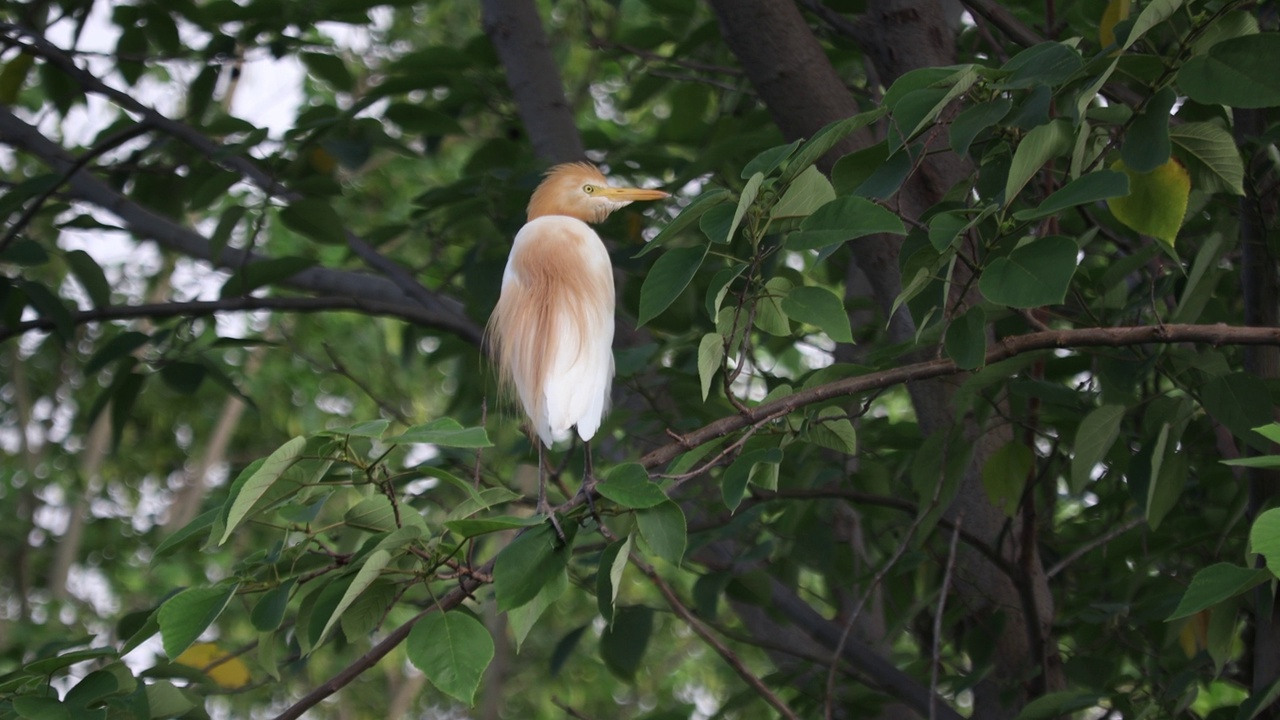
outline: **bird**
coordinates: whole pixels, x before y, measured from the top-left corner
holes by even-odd
[[[583,487],[589,501],[593,477],[590,443],[607,411],[614,370],[612,347],[615,318],[615,294],[611,262],[605,246],[590,224],[603,222],[611,213],[636,201],[652,201],[670,197],[664,190],[612,186],[596,166],[586,162],[559,164],[549,169],[529,200],[526,222],[514,238],[503,275],[499,299],[486,326],[486,345],[497,368],[500,392],[518,399],[538,451],[538,513],[547,516],[561,540],[565,537],[546,499],[543,453],[556,443],[570,439],[574,428],[583,442],[585,453]]]

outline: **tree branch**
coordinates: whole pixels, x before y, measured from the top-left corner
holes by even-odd
[[[538,158],[549,163],[576,161],[585,157],[585,149],[573,117],[573,111],[566,98],[562,79],[535,3],[531,0],[482,0],[482,25],[500,60],[519,115]]]
[[[413,315],[420,324],[449,331],[476,345],[481,342],[481,331],[463,312],[459,303],[434,294],[412,281],[396,283],[377,276],[325,268],[309,268],[281,281],[282,285],[304,291],[336,296],[347,296],[366,304],[380,304],[385,313],[405,317]],[[163,247],[231,269],[241,269],[245,266],[265,259],[261,254],[225,246],[215,258],[210,241],[198,233],[137,204],[85,170],[69,173],[68,188],[71,196],[97,206],[116,216],[136,235],[153,240]],[[61,147],[48,139],[38,130],[4,108],[0,108],[0,141],[33,154],[59,172],[67,172],[75,162]],[[403,288],[407,285],[416,289],[414,301]],[[388,312],[393,306],[401,306],[397,312]],[[423,308],[415,312],[413,304]]]
[[[72,325],[80,325],[97,322],[142,318],[158,319],[182,316],[191,317],[228,313],[267,310],[307,313],[347,310],[368,314],[395,317],[421,325],[432,325],[433,316],[411,305],[368,301],[355,297],[266,297],[245,296],[209,301],[171,302],[134,305],[115,305],[70,313]],[[54,329],[56,322],[53,318],[40,317],[8,326],[0,325],[0,342],[29,332]]]
[[[649,565],[632,552],[631,561],[657,588],[674,612],[697,635],[728,663],[737,674],[758,694],[783,717],[793,720],[798,720],[798,715],[746,667],[745,663],[701,622],[678,597],[668,583]]]
[[[45,60],[67,74],[85,90],[105,97],[127,111],[141,117],[142,123],[180,140],[202,154],[205,158],[241,175],[268,195],[289,202],[294,202],[304,197],[280,183],[269,173],[247,157],[227,153],[224,147],[194,127],[168,117],[141,103],[130,95],[112,87],[91,73],[79,67],[69,55],[39,34],[15,24],[0,22],[0,30],[9,37],[9,42]],[[480,333],[461,311],[457,302],[432,292],[418,283],[407,270],[379,253],[351,231],[344,230],[350,249],[370,266],[387,276],[407,297],[443,318],[450,315],[457,316],[448,323],[432,323],[438,327],[453,328],[469,341],[479,345]],[[60,146],[49,143],[50,147],[41,152],[29,146],[30,150],[51,164],[55,164],[54,157],[66,157]],[[69,175],[74,174],[74,167],[63,169]],[[19,36],[27,37],[27,41],[17,40]]]
[[[640,462],[649,470],[665,465],[692,448],[755,424],[775,420],[808,405],[838,397],[852,395],[901,384],[963,373],[950,358],[909,364],[816,386],[752,408],[745,412],[722,418],[694,431],[681,435],[681,442],[670,443],[643,456]],[[1165,325],[1057,330],[1010,337],[997,342],[995,348],[986,353],[985,364],[989,365],[1029,352],[1050,349],[1075,349],[1087,347],[1120,347],[1147,344],[1197,343],[1215,345],[1280,345],[1280,328],[1177,324]]]

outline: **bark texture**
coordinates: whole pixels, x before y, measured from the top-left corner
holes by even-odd
[[[1063,686],[1061,668],[1048,637],[1054,611],[1045,575],[1035,549],[1032,519],[1017,517],[1011,526],[985,496],[977,470],[989,453],[1009,440],[1010,432],[993,430],[970,421],[960,428],[956,443],[975,448],[973,460],[948,514],[962,518],[966,529],[996,547],[1023,572],[1016,582],[989,560],[970,550],[959,554],[955,590],[986,632],[996,632],[997,656],[993,679],[976,689],[977,717],[1012,718],[1026,701],[1028,689],[1053,689]],[[740,61],[752,83],[787,138],[806,137],[827,124],[858,112],[858,105],[832,67],[795,3],[769,0],[711,0],[727,44]],[[952,64],[958,12],[954,4],[905,0],[871,2],[858,22],[876,73],[885,85],[915,67]],[[915,220],[971,171],[964,160],[942,152],[926,159],[894,199],[900,213]],[[898,264],[899,240],[878,235],[852,244],[858,269],[868,278],[878,307],[887,312],[900,290]],[[909,385],[918,420],[925,433],[953,432],[952,386],[942,380]],[[876,142],[870,130],[851,136],[819,165],[828,172],[835,157]],[[911,329],[910,321],[898,316],[890,326],[891,338],[900,338]],[[1038,682],[1025,683],[1031,668],[1042,668]]]
[[[574,123],[572,110],[566,98],[559,69],[551,52],[547,36],[533,0],[484,0],[482,4],[483,26],[501,61],[522,122],[538,158],[550,164],[584,159],[585,154],[583,143]]]

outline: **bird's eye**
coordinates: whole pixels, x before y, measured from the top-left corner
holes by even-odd
[[[583,191],[587,194],[593,194],[595,190],[595,186],[589,184],[582,187]]]

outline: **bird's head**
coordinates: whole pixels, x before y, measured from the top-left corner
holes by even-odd
[[[635,201],[656,200],[668,197],[668,193],[659,190],[609,186],[606,178],[594,165],[584,162],[557,165],[549,170],[545,178],[532,195],[528,208],[528,219],[551,215],[564,215],[590,223],[601,223],[611,213]]]

